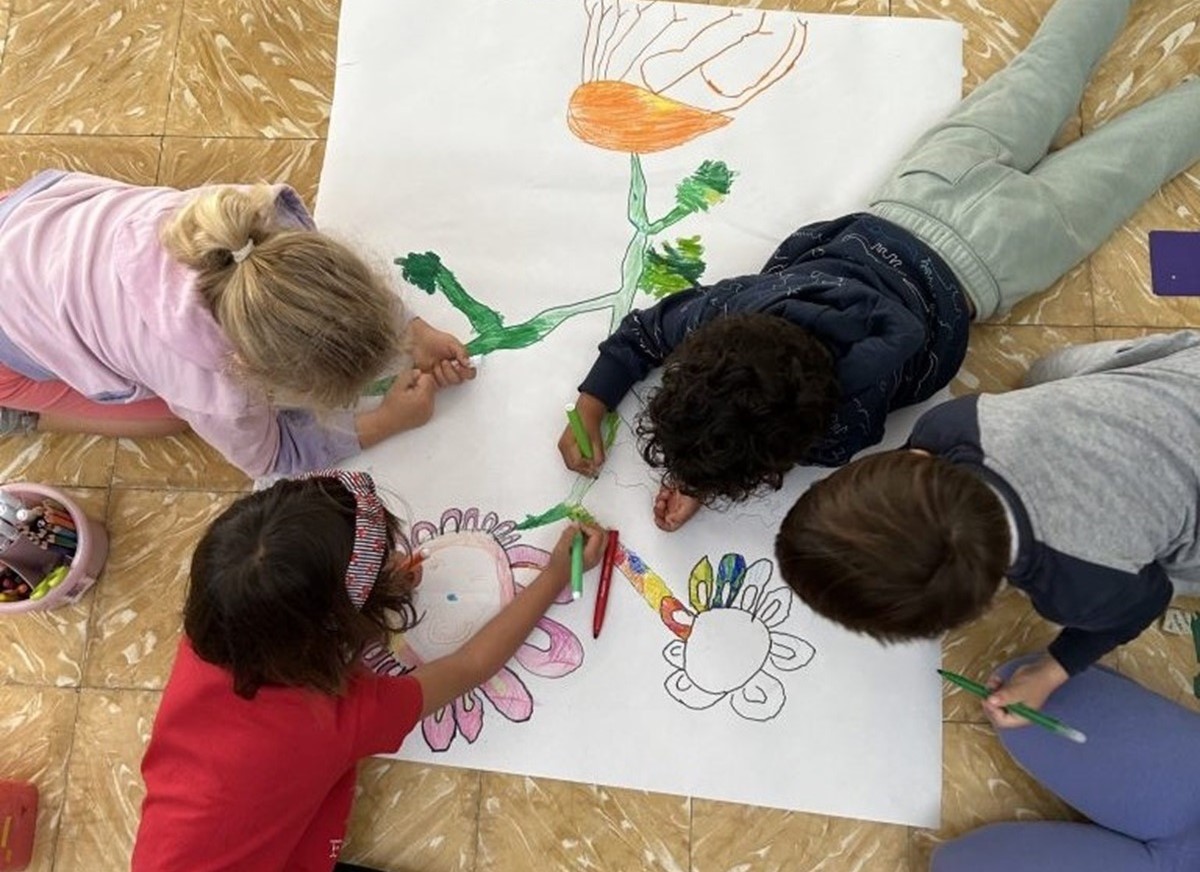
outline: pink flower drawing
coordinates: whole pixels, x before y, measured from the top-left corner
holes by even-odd
[[[456,650],[524,587],[519,578],[532,576],[549,561],[548,551],[520,543],[515,521],[502,521],[494,511],[482,514],[479,508],[449,508],[436,521],[422,520],[412,525],[403,544],[412,553],[422,552],[421,579],[414,602],[422,620],[395,643],[395,658],[411,669]],[[510,722],[525,722],[534,714],[534,698],[511,662],[488,681],[423,720],[423,737],[431,750],[441,752],[450,748],[457,734],[472,744],[483,730],[485,701]],[[583,662],[583,647],[573,631],[549,617],[541,618],[533,635],[523,644],[514,657],[515,664],[536,677],[557,679],[574,672]],[[566,589],[556,603],[570,603],[570,592]]]

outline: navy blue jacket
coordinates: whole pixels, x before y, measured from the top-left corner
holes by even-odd
[[[730,279],[670,295],[652,308],[632,311],[599,347],[600,355],[579,388],[614,409],[634,384],[663,363],[684,338],[707,321],[732,313],[765,313],[779,316],[809,331],[826,345],[835,361],[842,394],[831,427],[810,453],[810,463],[829,466],[843,465],[857,452],[880,441],[888,411],[924,400],[950,381],[965,356],[970,317],[967,301],[950,269],[933,250],[901,227],[874,215],[860,213],[802,227],[782,243],[759,274]]]

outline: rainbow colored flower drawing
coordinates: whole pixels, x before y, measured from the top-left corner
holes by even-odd
[[[423,550],[428,554],[422,564],[422,578],[414,600],[422,621],[395,642],[395,659],[411,669],[455,651],[523,588],[517,576],[535,573],[548,563],[549,552],[521,543],[513,521],[502,521],[494,511],[483,514],[476,508],[446,510],[437,522],[425,520],[413,524],[403,544],[412,551]],[[432,751],[447,751],[458,734],[472,744],[482,732],[485,714],[484,699],[509,722],[525,722],[533,715],[534,698],[518,672],[506,665],[497,675],[422,721],[423,738]],[[573,631],[545,615],[538,621],[536,633],[519,648],[514,659],[525,671],[542,678],[560,678],[576,670],[583,663],[583,647]],[[570,603],[570,593],[565,589],[557,602]]]
[[[663,683],[670,697],[692,710],[708,709],[727,699],[732,710],[746,720],[765,721],[774,718],[784,707],[787,696],[785,686],[775,672],[792,672],[809,664],[816,652],[808,641],[780,629],[790,615],[793,594],[784,586],[769,587],[774,565],[765,558],[748,565],[741,554],[724,554],[714,570],[707,556],[701,558],[690,572],[687,606],[674,595],[665,581],[646,565],[637,554],[621,547],[616,565],[676,637],[663,649],[663,657],[673,669]]]

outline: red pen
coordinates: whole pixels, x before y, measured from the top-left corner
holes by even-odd
[[[598,638],[604,619],[614,563],[618,548],[619,535],[617,530],[611,528],[608,532],[606,545],[602,560],[599,586],[596,601],[593,622],[593,639]]]

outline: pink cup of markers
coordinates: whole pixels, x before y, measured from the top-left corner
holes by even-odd
[[[108,551],[108,537],[103,525],[87,516],[69,496],[53,488],[24,482],[0,485],[0,615],[48,610],[77,601],[95,581],[103,567]]]

